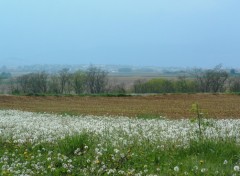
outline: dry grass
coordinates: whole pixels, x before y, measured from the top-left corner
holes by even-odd
[[[220,118],[240,118],[240,96],[236,95],[219,94],[215,95],[211,94],[169,94],[167,95],[145,96],[121,97],[80,97],[76,96],[72,97],[59,97],[51,96],[41,97],[19,96],[0,96],[0,108],[5,109],[15,109],[38,112],[45,112],[79,114],[106,115],[120,115],[129,116],[160,115],[170,118],[188,118],[192,116],[190,112],[191,104],[198,102],[203,109],[208,113],[209,117]]]

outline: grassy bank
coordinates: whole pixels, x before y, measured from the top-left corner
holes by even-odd
[[[78,116],[58,115],[43,113],[34,113],[18,111],[6,111],[0,110],[0,175],[73,175],[172,175],[238,175],[240,163],[240,138],[239,134],[240,126],[240,120],[234,119],[217,120],[211,119],[205,119],[200,138],[198,125],[193,121],[186,119],[176,120],[160,119],[136,118],[118,117]]]
[[[239,174],[238,169],[240,156],[239,155],[240,147],[232,140],[217,140],[191,141],[188,147],[181,147],[171,142],[163,144],[159,141],[154,144],[147,140],[140,143],[133,141],[133,144],[115,146],[114,141],[108,141],[103,143],[101,138],[92,134],[84,133],[83,134],[69,137],[57,141],[53,144],[47,143],[38,144],[33,146],[29,143],[22,145],[15,144],[11,141],[2,140],[0,145],[4,147],[0,149],[1,156],[0,165],[2,169],[0,175],[18,175],[22,174],[29,175],[114,175],[228,175]]]

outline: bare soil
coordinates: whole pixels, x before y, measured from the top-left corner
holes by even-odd
[[[31,96],[12,96],[0,95],[0,109],[15,109],[27,111],[65,114],[64,113],[75,115],[96,115],[119,116],[127,116],[131,117],[140,116],[148,116],[152,115],[157,116],[164,116],[168,118],[190,118],[194,114],[190,112],[191,106],[193,103],[197,102],[207,115],[212,118],[240,118],[240,95],[220,94],[167,94],[165,95],[132,96],[130,97],[98,97],[84,96],[86,97],[73,96],[69,97],[65,96],[43,96],[39,97]]]

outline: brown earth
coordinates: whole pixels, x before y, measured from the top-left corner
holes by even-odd
[[[83,97],[75,96],[70,97],[64,96],[45,96],[41,97],[27,96],[12,96],[0,95],[0,109],[17,109],[27,111],[42,112],[59,113],[61,114],[66,113],[76,115],[83,114],[117,116],[122,115],[132,117],[137,116],[148,117],[151,115],[159,115],[169,118],[188,118],[194,115],[190,112],[191,106],[193,103],[197,102],[208,115],[209,117],[218,118],[240,118],[240,95],[220,94],[168,94],[166,95],[133,96],[129,97],[92,97],[87,96]]]

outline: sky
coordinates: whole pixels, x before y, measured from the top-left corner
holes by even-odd
[[[20,65],[43,64],[68,64],[72,65],[79,64],[131,65],[140,66],[179,67],[213,67],[216,65],[221,64],[226,67],[232,67],[236,68],[240,67],[240,0],[115,0],[43,0],[39,1],[29,0],[0,0],[0,65]]]

